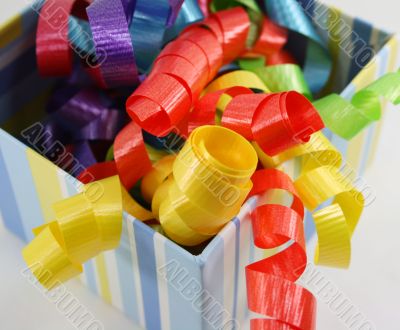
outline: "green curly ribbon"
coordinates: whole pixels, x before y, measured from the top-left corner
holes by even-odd
[[[400,71],[393,73],[389,73],[383,76],[365,88],[355,93],[350,102],[337,94],[331,94],[318,100],[313,103],[321,116],[326,126],[333,132],[344,139],[349,140],[355,136],[374,121],[379,120],[381,116],[381,105],[380,98],[382,97],[395,105],[400,104]]]
[[[294,90],[302,94],[311,100],[312,98],[312,94],[299,65],[293,64],[287,64],[268,66],[264,66],[264,58],[261,57],[256,59],[243,59],[239,60],[239,65],[242,69],[254,72],[272,92],[281,92],[290,90]]]

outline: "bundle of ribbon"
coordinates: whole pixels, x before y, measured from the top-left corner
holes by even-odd
[[[298,2],[291,0],[265,2],[269,17],[265,17],[255,1],[198,1],[157,1],[153,11],[144,1],[102,0],[89,1],[59,0],[64,15],[57,16],[56,24],[50,20],[58,10],[47,0],[42,7],[37,32],[37,54],[39,71],[44,75],[69,75],[73,69],[70,46],[78,46],[93,62],[83,65],[98,93],[86,88],[77,93],[67,93],[67,101],[50,113],[47,123],[49,130],[66,132],[77,154],[89,154],[93,140],[115,141],[105,160],[95,153],[83,163],[89,166],[77,176],[85,185],[81,194],[55,204],[56,220],[34,230],[36,237],[23,251],[25,260],[41,283],[50,289],[82,272],[82,263],[103,251],[117,247],[121,231],[122,208],[141,221],[158,220],[166,236],[182,246],[194,246],[210,239],[237,214],[246,198],[276,189],[284,190],[293,196],[291,207],[266,203],[257,207],[251,215],[256,246],[263,248],[274,248],[291,243],[271,258],[249,265],[246,269],[249,309],[273,318],[252,320],[252,329],[281,328],[315,329],[315,300],[311,293],[294,283],[305,269],[306,259],[303,224],[304,204],[313,214],[319,239],[315,259],[316,263],[333,267],[348,267],[350,262],[350,241],[363,208],[363,196],[340,172],[341,155],[319,131],[326,126],[340,136],[350,139],[380,116],[380,95],[395,103],[400,103],[400,73],[389,74],[357,93],[350,102],[334,94],[312,101],[313,95],[321,90],[328,78],[330,69],[329,55]],[[294,157],[302,160],[301,174],[293,180],[275,168]],[[298,56],[288,41],[290,31],[300,34],[308,46],[307,56]],[[88,23],[92,34],[88,48],[72,29],[76,25],[86,28]],[[125,104],[131,123],[117,108],[126,96],[126,88],[135,88]],[[97,185],[104,193],[94,199],[89,192]],[[207,18],[201,21],[200,7]],[[304,58],[301,69],[297,58]],[[146,32],[154,32],[146,41]]]

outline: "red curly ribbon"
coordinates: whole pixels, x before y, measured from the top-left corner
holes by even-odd
[[[108,161],[106,162],[102,162],[94,164],[82,171],[77,178],[80,181],[85,184],[91,183],[91,182],[103,179],[108,177],[113,176],[118,174],[117,169],[115,163],[115,161]]]
[[[263,150],[263,151],[272,156],[298,144],[308,142],[311,134],[322,129],[324,125],[318,113],[308,99],[299,93],[294,91],[280,93],[266,94],[240,95],[233,98],[226,108],[222,120],[222,125],[231,129],[239,133],[248,139],[256,141]]]
[[[132,122],[123,128],[117,136],[114,143],[114,156],[117,169],[122,183],[127,190],[130,190],[138,180],[148,172],[153,167],[147,153],[144,143],[141,128],[136,123]]]
[[[307,261],[303,224],[304,208],[302,203],[296,192],[293,184],[290,178],[282,172],[274,169],[259,170],[252,176],[253,188],[249,196],[257,195],[273,189],[285,190],[293,195],[293,204],[289,207],[272,204],[260,205],[251,214],[255,245],[260,248],[266,249],[275,248],[287,242],[292,241],[289,247],[273,256],[246,266],[246,275],[248,306],[254,312],[268,316],[273,319],[251,319],[251,330],[278,329],[315,329],[316,299],[308,290],[294,283],[301,275],[305,269]]]
[[[177,124],[186,118],[192,106],[197,100],[199,93],[216,74],[222,64],[227,63],[238,56],[244,51],[250,23],[247,13],[243,8],[239,7],[219,12],[201,23],[185,30],[178,39],[168,44],[156,59],[154,68],[149,76],[134,92],[128,100],[126,106],[129,116],[145,130],[156,136],[164,136],[171,132]]]
[[[120,131],[115,140],[114,145],[114,161],[112,161],[97,163],[89,167],[80,174],[78,178],[81,182],[86,183],[93,181],[93,179],[97,180],[118,174],[123,185],[128,191],[134,186],[139,179],[152,169],[152,165],[147,153],[144,142],[141,129],[136,123],[130,122]]]
[[[238,57],[246,48],[246,41],[249,31],[250,25],[250,21],[246,11],[241,7],[232,8],[234,9],[221,11],[215,14],[214,18],[217,22],[222,34],[222,45],[224,58],[223,63],[228,64]],[[207,18],[203,24],[207,25]]]
[[[85,8],[92,2],[88,0],[60,0],[55,3],[52,1],[46,1],[40,11],[38,22],[36,40],[36,48],[37,62],[39,73],[43,76],[63,76],[70,75],[72,71],[72,49],[70,48],[68,35],[69,27],[68,23],[70,14],[87,20]]]
[[[205,17],[207,17],[209,14],[209,4],[210,4],[212,0],[199,0],[197,1],[200,8]]]
[[[217,107],[218,102],[223,94],[231,95],[229,96],[234,97],[243,94],[254,94],[251,90],[245,87],[237,86],[238,87],[233,87],[204,95],[195,105],[189,117],[189,133],[199,126],[208,125],[214,125]]]
[[[297,64],[297,63],[296,59],[287,51],[285,50],[281,50],[277,52],[272,54],[267,58],[266,63],[267,66],[277,65],[286,64]]]
[[[264,18],[261,30],[260,35],[253,48],[251,51],[260,54],[264,55],[268,57],[273,54],[279,52],[288,41],[288,30],[276,24],[268,18]]]

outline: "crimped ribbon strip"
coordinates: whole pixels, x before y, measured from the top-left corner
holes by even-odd
[[[294,147],[274,157],[267,156],[258,146],[254,144],[260,160],[265,167],[276,167],[291,159],[298,158],[303,162],[301,172],[294,184],[299,195],[304,204],[312,213],[318,237],[318,243],[315,255],[315,264],[339,268],[348,268],[351,258],[351,237],[363,210],[364,200],[363,196],[353,185],[345,175],[340,172],[340,167],[342,159],[336,148],[319,132],[312,135],[308,143]],[[331,203],[325,204],[332,199]],[[318,205],[322,208],[317,209]]]
[[[168,44],[159,55],[155,61],[154,67],[150,75],[133,93],[127,101],[127,111],[131,118],[141,127],[148,132],[156,136],[165,136],[175,128],[183,120],[188,116],[190,109],[204,87],[216,74],[223,63],[228,63],[239,55],[244,50],[250,22],[246,13],[240,6],[229,10],[220,12],[211,16],[199,24],[191,26],[186,30],[174,41]]]
[[[162,184],[156,191],[156,195],[160,194],[160,189],[165,195],[164,199],[160,204],[153,207],[153,211],[160,222],[166,234],[177,243],[188,246],[197,245],[213,236],[229,221],[238,213],[252,186],[250,178],[257,166],[257,156],[250,143],[238,134],[228,129],[217,126],[203,126],[194,130],[173,164],[173,176]]]
[[[256,207],[251,216],[255,246],[265,249],[276,248],[290,241],[290,245],[283,250],[268,258],[246,266],[246,275],[248,306],[251,311],[268,316],[270,319],[253,318],[250,324],[252,330],[275,329],[295,329],[314,330],[316,325],[316,299],[308,290],[294,283],[304,272],[307,262],[303,222],[304,208],[302,203],[290,178],[282,172],[274,169],[259,170],[252,176],[253,188],[248,197],[261,194],[276,189],[285,191],[293,195],[293,201],[290,207],[276,204],[266,204]]]
[[[110,174],[114,175],[118,174],[121,180],[122,185],[129,191],[143,175],[150,171],[152,167],[143,139],[142,131],[136,123],[130,122],[120,131],[116,137],[113,150],[114,154],[114,160],[102,163],[98,163],[88,168],[80,174],[79,179],[82,181],[84,177],[90,177],[89,173],[97,179],[105,178]]]
[[[39,282],[47,289],[51,289],[81,273],[83,263],[104,251],[116,248],[119,244],[122,228],[122,202],[121,187],[118,176],[114,176],[85,185],[82,193],[63,200],[54,204],[55,220],[34,229],[35,238],[22,250],[23,258]]]
[[[355,94],[350,101],[336,94],[332,94],[318,100],[314,104],[321,116],[326,126],[336,134],[345,139],[349,140],[355,136],[374,121],[380,119],[381,115],[381,97],[396,105],[400,104],[400,71],[393,73],[388,73]]]
[[[100,69],[105,83],[107,87],[129,86],[133,86],[139,83],[139,78],[131,36],[129,32],[128,19],[122,0],[96,0],[87,8],[87,13],[90,24],[96,51],[97,60],[101,64]]]
[[[322,129],[324,125],[317,112],[310,102],[302,95],[293,91],[280,93],[268,94],[239,95],[233,98],[224,111],[222,119],[222,125],[238,132],[251,141],[256,141],[261,148],[269,155],[275,155],[295,145],[309,141],[311,134]]]
[[[56,5],[53,1],[46,1],[40,10],[40,14],[37,27],[36,46],[36,50],[38,69],[41,75],[46,76],[63,76],[71,74],[72,70],[72,50],[70,46],[69,35],[69,19],[71,15],[87,20],[86,8],[91,2],[84,0],[64,0],[57,1]]]
[[[290,49],[297,58],[304,58],[304,74],[308,85],[313,93],[319,92],[325,85],[329,77],[332,65],[330,57],[325,45],[321,38],[317,33],[301,2],[294,0],[286,0],[272,1],[264,0],[265,5],[268,14],[273,21],[283,27],[298,34],[303,39],[300,48],[296,42],[296,46]]]
[[[196,103],[189,117],[189,132],[200,125],[216,123],[217,108],[222,112],[221,125],[237,132],[250,141],[256,141],[261,148],[269,155],[275,155],[298,144],[306,143],[313,133],[323,128],[323,123],[318,113],[312,104],[308,101],[306,97],[294,91],[269,94],[255,94],[248,88],[257,89],[268,93],[268,90],[261,80],[252,72],[239,70],[223,75],[211,83],[204,92],[204,96]]]

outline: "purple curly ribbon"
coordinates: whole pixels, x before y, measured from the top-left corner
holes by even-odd
[[[125,111],[116,109],[110,107],[110,100],[101,96],[97,91],[90,89],[83,89],[77,92],[75,88],[71,87],[67,87],[58,91],[54,96],[50,103],[50,114],[46,121],[46,129],[52,138],[48,143],[52,143],[55,140],[60,140],[64,143],[75,143],[81,141],[90,141],[97,140],[112,141],[116,135],[126,122],[127,118]]]
[[[90,23],[96,50],[97,57],[104,80],[107,86],[111,88],[123,86],[136,86],[139,82],[138,69],[137,69],[132,41],[129,31],[127,15],[125,11],[127,7],[125,2],[123,3],[119,0],[97,0],[90,5],[87,9],[88,18]]]

